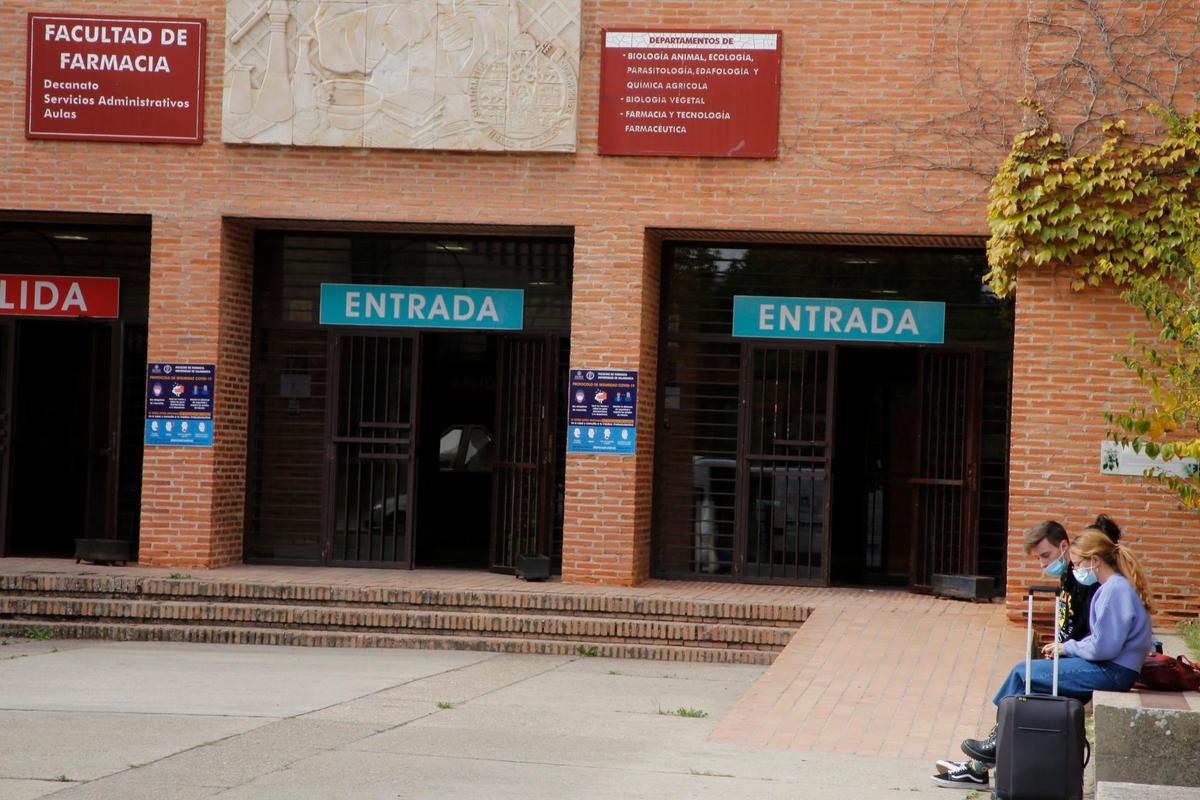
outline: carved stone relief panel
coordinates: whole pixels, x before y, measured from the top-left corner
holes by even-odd
[[[226,143],[490,151],[575,151],[580,40],[580,0],[227,0],[222,138]]]

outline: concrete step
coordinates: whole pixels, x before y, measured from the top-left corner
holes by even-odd
[[[1093,701],[1096,748],[1096,776],[1098,783],[1157,785],[1176,787],[1200,787],[1200,760],[1195,756],[1200,742],[1200,692],[1165,692],[1133,691],[1128,693],[1096,692]],[[1146,797],[1191,797],[1183,794],[1170,795],[1145,794]]]
[[[1103,781],[1096,784],[1096,800],[1200,800],[1200,788],[1193,788],[1165,785],[1152,785]]]
[[[0,617],[38,627],[48,622],[85,621],[106,624],[200,625],[210,627],[286,628],[290,630],[338,630],[369,633],[420,634],[461,637],[493,636],[634,644],[664,644],[691,647],[732,648],[778,652],[787,644],[796,630],[778,627],[650,619],[611,618],[603,616],[524,614],[451,610],[322,605],[293,605],[202,601],[12,595],[0,597]]]
[[[146,624],[142,623],[65,622],[38,621],[35,626],[46,629],[51,638],[81,638],[123,641],[157,641],[263,645],[397,648],[477,651],[488,652],[587,656],[675,661],[769,665],[777,654],[771,651],[616,642],[602,642],[550,639],[384,633],[331,630],[296,630],[273,628]],[[31,620],[0,620],[0,635],[20,635],[35,623]]]
[[[619,619],[647,619],[716,624],[748,623],[758,627],[798,628],[808,617],[812,610],[804,605],[787,603],[717,602],[698,599],[577,592],[564,588],[524,590],[519,582],[512,591],[415,589],[364,586],[356,587],[277,583],[248,583],[215,579],[138,577],[128,576],[39,574],[35,575],[0,575],[0,596],[127,597],[142,599],[248,602],[263,604],[318,604],[324,606],[346,606],[520,614],[552,614],[558,616],[604,616]]]

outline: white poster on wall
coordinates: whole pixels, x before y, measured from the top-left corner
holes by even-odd
[[[1196,474],[1200,466],[1195,459],[1174,459],[1165,462],[1160,458],[1151,458],[1143,452],[1138,453],[1128,446],[1123,446],[1111,441],[1101,442],[1100,453],[1100,470],[1102,474],[1129,476],[1142,476],[1149,469],[1159,470],[1179,477],[1188,478]]]

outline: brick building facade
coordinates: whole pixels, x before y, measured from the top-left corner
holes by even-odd
[[[754,2],[582,2],[577,152],[526,154],[224,144],[221,133],[226,8],[224,2],[171,0],[157,3],[6,3],[1,9],[0,222],[18,260],[11,273],[55,271],[45,260],[57,253],[60,272],[87,270],[128,238],[121,267],[143,276],[124,280],[124,309],[141,306],[145,353],[126,342],[125,407],[139,425],[140,360],[217,365],[213,448],[140,447],[141,429],[122,428],[125,494],[113,536],[136,537],[140,564],[211,568],[248,559],[345,563],[317,529],[337,515],[317,468],[309,485],[302,455],[271,451],[273,441],[301,441],[298,427],[328,374],[324,338],[305,352],[309,396],[274,410],[264,392],[279,381],[270,359],[272,342],[299,354],[306,298],[265,318],[310,254],[327,247],[358,265],[420,251],[423,263],[474,265],[486,253],[530,249],[546,260],[566,246],[569,295],[546,298],[547,318],[569,318],[569,327],[545,324],[554,384],[571,366],[638,370],[637,455],[562,454],[565,426],[554,431],[557,474],[541,503],[564,582],[634,584],[654,574],[831,582],[913,578],[917,561],[940,544],[914,538],[924,506],[911,488],[882,517],[898,527],[889,571],[886,539],[857,544],[837,556],[837,522],[806,571],[746,570],[752,484],[776,507],[807,479],[773,471],[771,488],[751,467],[736,399],[762,376],[721,384],[705,357],[731,342],[687,334],[683,274],[720,272],[713,262],[729,256],[767,275],[786,274],[792,261],[833,276],[780,294],[835,290],[857,266],[896,267],[896,282],[879,284],[909,300],[940,291],[918,267],[926,261],[956,268],[976,287],[984,262],[987,181],[1023,120],[1014,98],[1048,91],[1063,42],[1043,35],[1037,21],[1069,14],[1055,2],[835,3]],[[953,542],[961,571],[988,571],[1007,582],[1011,603],[1037,574],[1019,547],[1024,529],[1049,517],[1076,531],[1100,511],[1117,518],[1151,568],[1165,619],[1200,612],[1198,518],[1140,479],[1099,473],[1104,411],[1126,405],[1137,385],[1115,358],[1140,321],[1110,290],[1069,291],[1069,278],[1051,270],[1023,277],[1015,306],[988,302],[986,334],[962,333],[958,353],[987,341],[973,370],[992,370],[1001,388],[990,413],[1001,426],[978,436],[1005,443],[986,497],[972,501],[977,524]],[[602,157],[597,148],[601,32],[602,28],[780,30],[783,56],[777,159]],[[34,140],[24,137],[26,25],[28,12],[135,14],[204,18],[207,24],[204,143],[193,145]],[[728,452],[671,449],[705,417],[687,404],[717,383],[733,394]],[[830,471],[815,485],[866,485],[859,471],[826,452]],[[37,538],[10,521],[6,556],[38,552]],[[838,350],[842,363],[875,370],[890,357]],[[269,524],[314,529],[311,539],[262,538]],[[1064,89],[1052,109],[1068,126],[1081,118]],[[717,537],[707,571],[693,550],[706,535]],[[497,359],[516,345],[483,343],[489,376]],[[914,349],[903,362],[932,375],[932,361]],[[723,486],[730,496],[706,509],[702,496]],[[899,374],[896,392],[917,392],[915,379]],[[883,416],[894,436],[911,421]],[[330,425],[325,407],[312,412],[315,425]],[[474,391],[468,375],[446,391]],[[514,256],[514,268],[529,270],[532,256]],[[357,344],[327,345],[338,359]],[[1121,105],[1101,95],[1100,112]],[[20,332],[7,328],[9,355]],[[989,540],[986,515],[999,519]]]

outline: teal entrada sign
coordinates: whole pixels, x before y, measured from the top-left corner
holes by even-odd
[[[733,336],[838,341],[939,344],[944,342],[945,304],[940,302],[862,300],[849,299],[735,296],[733,314]]]
[[[520,290],[349,284],[322,284],[320,295],[320,324],[337,325],[469,329],[474,330],[522,330],[524,292]]]

